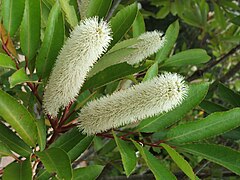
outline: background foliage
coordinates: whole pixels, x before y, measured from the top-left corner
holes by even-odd
[[[238,180],[240,173],[240,154],[239,149],[240,127],[240,72],[239,52],[240,44],[240,10],[239,1],[233,0],[160,0],[125,1],[115,0],[90,0],[86,10],[86,17],[99,16],[110,22],[113,33],[112,47],[121,40],[137,37],[146,31],[157,30],[164,32],[167,39],[166,46],[142,63],[132,66],[126,63],[119,63],[122,57],[126,56],[130,51],[127,45],[118,49],[113,49],[99,60],[90,73],[76,101],[60,113],[58,119],[52,119],[43,114],[41,106],[43,91],[50,73],[59,51],[71,31],[80,21],[83,12],[77,0],[0,0],[1,15],[0,34],[1,38],[0,59],[0,157],[10,156],[15,160],[0,170],[3,179],[47,179],[51,178],[56,179],[123,179],[127,176],[131,179],[187,179],[209,179],[213,178],[224,179],[229,178]],[[147,118],[137,125],[125,127],[93,136],[82,135],[75,126],[77,114],[87,101],[113,92],[131,84],[136,84],[150,79],[163,71],[177,72],[185,76],[190,86],[189,94],[182,105],[169,112],[155,117]]]

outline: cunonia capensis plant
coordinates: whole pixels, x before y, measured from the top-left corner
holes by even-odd
[[[228,146],[228,137],[237,132],[240,124],[239,94],[220,83],[234,75],[238,68],[238,63],[222,78],[203,78],[199,75],[204,74],[233,55],[233,59],[238,57],[239,44],[219,57],[202,46],[179,47],[183,37],[190,41],[185,35],[184,26],[200,28],[201,32],[198,38],[203,42],[211,41],[209,37],[215,27],[214,23],[223,23],[218,19],[205,18],[213,12],[219,16],[219,9],[227,8],[225,4],[219,5],[214,2],[199,1],[179,2],[165,1],[161,3],[150,1],[152,6],[160,7],[159,13],[154,18],[163,17],[161,8],[177,7],[167,11],[175,17],[174,21],[167,21],[167,28],[148,28],[147,22],[149,14],[144,9],[144,3],[115,1],[111,0],[1,0],[1,16],[0,33],[2,49],[0,51],[0,157],[4,160],[5,156],[12,158],[11,162],[0,168],[1,179],[105,179],[117,177],[140,178],[171,179],[182,178],[199,179],[204,177],[197,168],[205,168],[211,162],[218,164],[227,169],[227,173],[235,177],[240,174],[240,158],[239,147],[235,142]],[[224,107],[216,104],[216,97],[229,103]],[[198,24],[190,18],[199,20]],[[207,26],[213,22],[212,29]],[[231,4],[231,10],[237,7]],[[233,28],[240,28],[235,24]],[[184,8],[184,13],[179,7]],[[215,9],[209,9],[212,5]]]

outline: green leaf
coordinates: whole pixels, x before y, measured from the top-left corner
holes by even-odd
[[[196,155],[213,162],[225,167],[226,168],[239,175],[240,175],[240,152],[221,145],[205,144],[189,144],[177,147],[180,150]]]
[[[13,154],[7,145],[1,141],[0,142],[0,156],[12,156]]]
[[[36,123],[38,136],[36,137],[38,137],[37,140],[40,150],[43,151],[45,149],[46,143],[46,138],[47,140],[46,133],[46,129],[45,120],[43,119],[39,119],[41,120],[37,120]]]
[[[113,39],[110,46],[111,47],[115,44],[120,40],[122,39],[122,38],[128,31],[132,25],[134,21],[138,11],[137,4],[138,3],[133,3],[133,4],[126,7],[122,9],[112,18],[110,22],[112,31]]]
[[[143,66],[136,68],[130,65],[125,62],[126,63],[122,63],[111,66],[100,72],[95,75],[85,82],[85,83],[82,88],[82,92],[83,91],[90,88],[98,88],[107,84],[111,82],[115,81],[132,74],[142,71],[146,69],[146,66]]]
[[[17,85],[20,84],[27,82],[32,82],[25,72],[24,68],[22,68],[18,70],[9,77],[10,88],[12,88]]]
[[[98,73],[101,71],[105,70],[107,68],[116,64],[118,64],[122,63],[124,57],[129,55],[135,50],[132,48],[121,48],[121,49],[111,52],[110,52],[106,54],[101,58],[99,60],[93,67],[90,71],[88,75],[88,79],[89,78]],[[115,47],[114,45],[113,49]],[[120,44],[119,42],[118,44]]]
[[[210,101],[205,100],[201,102],[199,106],[202,108],[209,114],[216,112],[226,111],[227,109],[224,107]]]
[[[65,151],[64,151],[59,148],[50,148],[40,152],[36,152],[36,154],[40,159],[47,170],[48,172],[53,173],[55,172],[56,173],[58,178],[61,179],[71,179],[72,177],[72,169],[69,157],[68,156]]]
[[[118,138],[114,132],[113,131],[114,138],[118,148],[121,156],[124,169],[127,176],[128,178],[134,170],[136,166],[137,160],[135,152],[132,147],[130,147],[128,143]]]
[[[33,117],[23,105],[21,105],[18,101],[8,94],[1,90],[0,91],[0,116],[2,116],[5,121],[11,125],[25,142],[29,145],[35,148],[37,136],[37,129],[35,124],[35,120]]]
[[[36,66],[38,75],[42,78],[47,78],[50,74],[52,68],[59,52],[62,47],[64,40],[64,35],[65,31],[63,17],[61,12],[61,8],[58,1],[56,1],[56,2],[52,9],[48,18],[48,21],[45,33],[44,32],[44,37],[43,42],[39,51],[39,53],[36,60]]]
[[[32,152],[31,148],[21,139],[12,131],[11,131],[9,127],[0,122],[0,137],[1,141],[7,145],[10,149],[20,155],[25,157],[29,156]]]
[[[157,180],[176,180],[176,178],[161,162],[148,151],[143,147],[138,144],[137,142],[133,141],[134,144],[138,150],[145,161],[149,168],[152,172]]]
[[[101,18],[104,18],[107,14],[111,6],[112,2],[112,0],[90,0],[89,7],[88,5],[87,12],[87,17],[90,17],[97,16]]]
[[[60,0],[60,3],[63,10],[65,14],[67,21],[73,29],[78,23],[78,20],[76,12],[74,6],[69,3],[71,3],[70,1],[72,0]]]
[[[166,150],[172,159],[178,166],[191,180],[196,180],[195,175],[192,168],[186,160],[176,151],[168,145],[163,143],[159,144]]]
[[[160,19],[164,19],[169,13],[170,11],[170,7],[169,6],[165,6],[163,7],[157,12],[156,17]]]
[[[195,107],[203,100],[207,93],[209,87],[208,83],[196,83],[198,84],[193,84],[189,86],[189,90],[188,95],[181,105],[177,107],[171,111],[168,112],[154,117],[148,118],[144,120],[138,125],[136,129],[137,131],[146,132],[156,132],[161,130],[171,125],[175,122],[179,120],[188,112]]]
[[[32,170],[30,160],[28,157],[27,159],[22,162],[14,162],[10,164],[4,169],[3,180],[32,180]]]
[[[8,56],[6,54],[0,53],[0,67],[12,69],[14,69],[15,71],[16,67],[16,66],[13,60]]]
[[[99,151],[99,155],[102,156],[109,153],[110,152],[112,152],[116,147],[117,146],[114,140],[110,139],[112,140],[110,140],[106,143],[105,143],[101,149]]]
[[[175,67],[191,65],[196,65],[207,62],[208,61],[212,58],[209,56],[208,55],[205,50],[201,49],[191,49],[189,50],[183,51],[172,56],[168,59],[167,59],[163,65],[163,67]]]
[[[68,153],[69,156],[71,161],[72,162],[78,158],[90,145],[92,143],[94,136],[87,136],[84,138],[75,145]]]
[[[32,60],[36,53],[39,46],[40,40],[41,17],[40,8],[40,0],[26,0],[25,3],[25,8],[23,18],[20,29],[20,43],[22,51],[29,61]]]
[[[239,127],[235,129],[234,129],[223,134],[222,137],[227,138],[225,139],[238,140],[240,139],[240,128]]]
[[[232,106],[236,107],[240,107],[240,94],[237,93],[230,89],[224,85],[220,83],[218,86],[217,93],[220,99],[222,99],[227,102],[231,104]]]
[[[85,167],[81,168],[75,169],[73,171],[73,179],[76,180],[92,180],[97,179],[98,175],[99,176],[103,169],[103,166],[97,165],[94,165]]]
[[[218,6],[220,5],[217,5],[213,0],[214,9],[214,13],[216,20],[221,27],[224,28],[226,27],[226,20],[223,13],[224,11]]]
[[[60,136],[59,138],[50,145],[50,148],[55,147],[60,148],[66,152],[68,152],[78,144],[85,136],[86,135],[81,134],[79,130],[77,129],[79,128],[74,128]]]
[[[51,175],[46,169],[42,169],[38,172],[37,176],[37,180],[43,180],[50,179]]]
[[[196,141],[198,141],[221,134],[237,127],[240,126],[240,108],[236,108],[228,111],[212,113],[212,114],[203,119],[195,120],[195,121],[180,125],[170,130],[167,134],[167,141],[173,143],[186,143]]]
[[[144,77],[143,82],[151,79],[157,76],[158,74],[158,62],[155,62],[147,71],[145,76]]]
[[[22,18],[24,10],[24,5],[25,1],[23,0],[3,0],[2,3],[1,9],[2,13],[1,13],[3,20],[3,24],[7,31],[10,35],[11,36],[13,36],[19,27],[21,23]]]
[[[140,11],[138,11],[136,18],[134,21],[133,26],[132,24],[133,33],[133,37],[137,37],[139,36],[146,31],[145,29],[145,25],[144,18]]]
[[[176,21],[170,25],[167,30],[165,35],[166,41],[164,46],[158,51],[156,55],[156,59],[159,63],[163,61],[168,57],[172,50],[177,39],[179,31],[179,25],[178,21]]]

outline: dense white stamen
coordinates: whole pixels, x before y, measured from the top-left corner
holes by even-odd
[[[112,95],[106,96],[96,100],[91,101],[87,105],[82,108],[79,118],[79,128],[86,134],[90,135],[103,132],[112,128],[116,128],[125,125],[165,112],[169,111],[176,107],[177,105],[181,104],[183,100],[186,96],[188,91],[188,86],[184,82],[183,77],[175,73],[165,73],[150,80],[131,87],[131,88],[113,93]]]
[[[59,55],[56,62],[49,79],[46,89],[44,93],[43,104],[44,109],[46,113],[54,117],[56,117],[60,107],[64,107],[68,105],[71,100],[72,102],[78,94],[81,87],[89,71],[93,65],[102,54],[106,51],[109,44],[112,38],[110,37],[111,31],[108,25],[105,21],[101,20],[99,21],[97,17],[93,17],[82,21],[72,32],[70,38],[68,38]]]

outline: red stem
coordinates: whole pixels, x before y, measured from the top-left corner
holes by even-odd
[[[68,118],[67,117],[69,116],[67,116],[71,107],[71,106],[73,103],[74,102],[70,102],[69,104],[65,109],[61,119],[59,123],[59,127],[61,127]]]
[[[158,142],[152,143],[145,142],[141,140],[133,140],[135,141],[142,144],[153,147],[156,147],[163,148],[157,144],[160,144]],[[99,136],[109,138],[114,139],[114,136],[113,136],[109,134],[100,133],[96,135]],[[128,138],[121,136],[122,137],[118,137],[125,141],[130,141],[131,143],[132,140]]]

